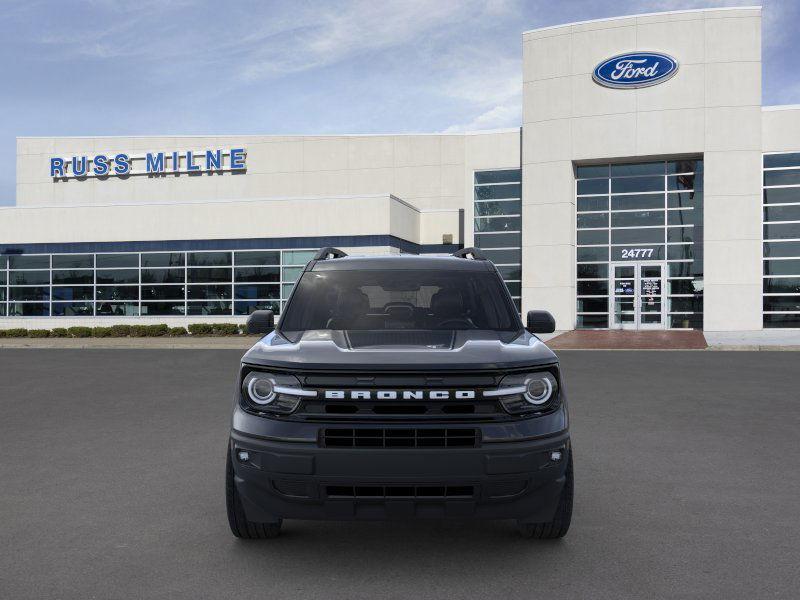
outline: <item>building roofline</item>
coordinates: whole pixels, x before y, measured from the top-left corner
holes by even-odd
[[[800,110],[800,104],[789,104],[785,105],[772,105],[762,106],[762,111],[770,111],[793,110]]]
[[[741,6],[729,7],[731,6],[712,8],[684,9],[680,10],[645,13],[638,13],[572,22],[536,28],[524,31],[522,35],[565,27],[608,21],[612,21],[638,17],[646,17],[663,15],[693,13],[702,13],[714,11],[737,10],[762,10],[762,5],[752,5],[750,6]]]

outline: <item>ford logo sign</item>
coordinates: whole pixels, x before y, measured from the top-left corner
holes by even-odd
[[[678,71],[678,61],[666,54],[651,52],[636,52],[618,55],[608,59],[601,63],[594,69],[593,76],[594,81],[603,86],[613,88],[640,88],[658,84],[672,77]]]

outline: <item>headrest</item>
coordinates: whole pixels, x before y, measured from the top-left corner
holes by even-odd
[[[459,290],[455,289],[442,289],[431,297],[431,311],[435,316],[452,317],[460,317],[464,313],[462,296]]]

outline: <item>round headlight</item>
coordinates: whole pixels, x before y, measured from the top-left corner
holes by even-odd
[[[247,385],[247,389],[250,400],[256,404],[263,405],[271,403],[276,397],[273,380],[260,377],[252,377]]]
[[[553,386],[549,378],[544,375],[526,380],[526,389],[524,395],[527,402],[534,405],[540,405],[547,402],[552,394],[553,390]]]

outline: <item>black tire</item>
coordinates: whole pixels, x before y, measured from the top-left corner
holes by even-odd
[[[231,531],[236,538],[247,539],[272,539],[278,537],[281,529],[282,518],[273,523],[259,523],[250,521],[246,518],[234,481],[234,473],[231,460],[230,450],[228,450],[226,464],[226,502],[228,519]]]
[[[573,503],[574,488],[572,452],[570,448],[565,482],[553,520],[545,523],[518,523],[518,531],[522,537],[532,539],[556,539],[565,536],[570,527]]]

